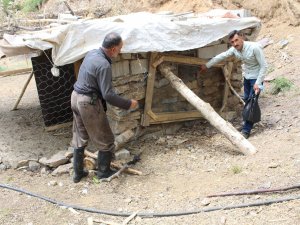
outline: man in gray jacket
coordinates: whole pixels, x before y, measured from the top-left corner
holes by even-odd
[[[71,144],[74,149],[74,163],[73,161],[74,174],[73,181],[76,183],[89,174],[83,168],[84,148],[87,146],[89,138],[97,147],[98,149],[97,172],[98,179],[110,177],[114,172],[110,169],[110,165],[114,152],[114,136],[108,122],[106,114],[106,102],[123,109],[136,109],[139,103],[135,100],[125,99],[117,95],[112,88],[112,76],[111,59],[118,56],[123,45],[122,39],[120,35],[116,33],[108,33],[104,39],[101,48],[93,50],[87,53],[80,67],[77,81],[74,85],[74,90],[71,97],[71,105],[73,113],[73,138]]]
[[[218,63],[231,56],[234,56],[242,61],[242,65],[244,81],[244,101],[248,101],[246,100],[254,94],[258,94],[262,88],[264,77],[266,73],[267,69],[267,65],[261,46],[257,43],[253,42],[245,41],[242,35],[239,31],[235,30],[229,34],[229,40],[232,47],[226,51],[216,56],[204,65],[201,66],[200,72],[205,71],[209,68]],[[242,133],[245,138],[249,137],[251,130],[253,126],[253,122],[245,121],[242,129]]]

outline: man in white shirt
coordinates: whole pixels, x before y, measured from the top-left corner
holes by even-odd
[[[262,49],[259,44],[255,42],[245,41],[242,34],[239,31],[235,30],[229,34],[229,40],[232,47],[226,51],[216,56],[204,65],[201,66],[200,72],[206,71],[207,69],[231,56],[233,56],[241,60],[243,64],[242,65],[244,81],[244,101],[247,101],[248,98],[254,94],[258,94],[262,88],[263,81],[267,70],[267,65]],[[245,121],[242,129],[242,133],[245,138],[248,138],[251,132],[253,126],[253,122]]]

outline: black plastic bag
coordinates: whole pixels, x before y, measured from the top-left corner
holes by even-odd
[[[258,102],[258,96],[260,95],[253,94],[246,102],[246,103],[244,107],[242,115],[243,115],[243,120],[246,121],[250,122],[255,123],[259,122],[261,119],[261,113],[260,108]]]

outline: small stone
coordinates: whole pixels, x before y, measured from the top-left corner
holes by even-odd
[[[60,182],[59,181],[58,186],[62,187],[64,185],[62,184],[64,183]]]
[[[41,166],[38,162],[34,161],[30,161],[29,164],[29,170],[33,172],[34,172],[38,171],[41,167]]]
[[[42,174],[46,175],[50,173],[50,171],[48,167],[43,167],[41,170],[41,174]]]
[[[129,203],[133,200],[130,198],[128,198],[124,200],[124,202]]]
[[[0,171],[4,171],[8,169],[7,168],[5,164],[0,164]]]
[[[268,168],[276,168],[280,165],[276,163],[275,163],[273,163],[269,165]]]
[[[73,169],[73,164],[71,163],[67,163],[69,164],[62,165],[56,168],[51,174],[54,176],[65,174],[69,174],[71,169],[72,167]]]
[[[0,157],[0,165],[2,162],[2,157]]]
[[[130,158],[130,151],[128,151],[128,150],[124,148],[120,150],[115,153],[115,156],[116,160],[125,160],[129,158]]]
[[[82,190],[81,193],[81,194],[85,194],[85,196],[88,192],[88,189],[86,188]]]
[[[202,207],[203,206],[206,206],[210,204],[210,199],[208,198],[204,198],[201,202]]]
[[[29,165],[29,160],[22,160],[18,162],[16,168],[24,167]]]
[[[56,186],[58,184],[57,181],[50,181],[49,183],[48,181],[48,186]]]

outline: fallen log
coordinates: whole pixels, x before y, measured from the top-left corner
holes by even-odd
[[[163,64],[159,65],[159,69],[162,75],[166,77],[170,82],[173,88],[175,89],[189,102],[199,111],[200,111],[204,118],[206,119],[230,141],[236,146],[237,146],[239,151],[246,155],[251,155],[256,153],[256,148],[236,130],[231,124],[227,122],[221,117],[215,111],[209,104],[205,102],[201,99],[183,83],[183,81],[179,78],[172,72],[170,67],[163,63]]]
[[[142,175],[142,172],[131,168],[128,168],[123,171],[130,174],[138,175]],[[84,150],[84,154],[87,156],[97,160],[97,154],[95,153],[93,153],[87,150]],[[111,162],[111,167],[118,169],[121,169],[123,166],[114,162]]]

